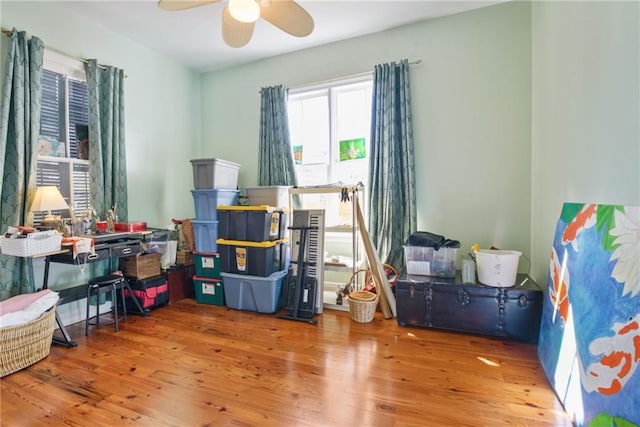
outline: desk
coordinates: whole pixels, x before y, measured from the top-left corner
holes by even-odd
[[[125,232],[121,233],[108,233],[92,236],[86,236],[94,238],[94,253],[81,253],[74,257],[71,248],[64,249],[50,253],[38,255],[40,258],[44,257],[45,263],[43,282],[43,289],[48,289],[49,269],[52,262],[56,263],[80,265],[88,263],[92,263],[104,260],[109,260],[109,270],[113,272],[112,260],[130,256],[134,256],[142,252],[141,240],[144,236],[140,233],[134,233]],[[72,340],[66,328],[60,319],[56,310],[56,321],[63,336],[62,338],[54,336],[53,342],[71,347],[77,346],[76,342]],[[137,300],[133,299],[135,303],[140,315],[147,316],[149,311],[141,307]],[[131,294],[133,293],[126,279],[125,284]],[[86,285],[81,285],[82,289],[86,289]]]

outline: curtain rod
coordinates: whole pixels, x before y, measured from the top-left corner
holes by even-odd
[[[308,83],[297,86],[291,87],[290,90],[296,90],[301,89],[307,87],[316,86],[331,83],[337,81],[354,78],[363,77],[372,74],[373,70],[372,71],[364,72],[350,75],[336,78],[329,79],[321,81]],[[417,65],[422,63],[422,59],[418,59],[409,63],[409,65]]]
[[[46,50],[47,49],[68,57],[81,62],[86,63],[88,62],[88,60],[83,58],[77,57],[68,53],[52,47],[45,45]],[[10,30],[2,28],[1,30],[5,35],[9,36],[12,34],[12,30]],[[98,64],[99,69],[100,68],[105,69],[107,68],[103,65]],[[128,78],[128,77],[125,73],[124,78]]]

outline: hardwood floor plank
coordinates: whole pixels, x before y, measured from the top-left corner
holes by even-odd
[[[30,367],[1,379],[2,426],[40,425],[231,426],[343,426],[400,427],[443,425],[470,426],[571,426],[547,381],[536,356],[536,346],[497,338],[417,328],[405,328],[377,313],[373,322],[363,324],[352,321],[347,312],[326,310],[315,325],[279,319],[274,316],[200,304],[189,298],[153,311],[148,318],[131,315],[128,322],[121,322],[118,334],[111,326],[91,327],[90,336],[84,337],[84,323],[68,327],[79,347],[70,349],[54,344],[48,357]]]

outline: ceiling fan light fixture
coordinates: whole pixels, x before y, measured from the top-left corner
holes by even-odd
[[[252,23],[257,21],[260,16],[260,7],[255,0],[230,0],[228,6],[229,12],[234,19],[240,22],[247,23]]]

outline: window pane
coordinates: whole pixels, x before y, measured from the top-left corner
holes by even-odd
[[[321,184],[326,184],[329,171],[328,165],[324,164],[311,164],[307,165],[295,165],[296,176],[298,177],[298,185],[303,186],[312,186]]]
[[[329,114],[328,96],[327,94],[296,100],[288,104],[291,142],[293,147],[302,146],[302,153],[301,162],[304,164],[328,164],[330,160],[330,148],[328,144],[330,134],[329,121]]]
[[[45,51],[45,59],[42,83],[42,101],[40,139],[38,149],[38,163],[36,179],[36,186],[52,185],[57,187],[78,218],[90,212],[88,148],[88,94],[87,85],[82,72],[83,66],[81,62]],[[35,226],[39,224],[44,213],[35,213]],[[67,218],[71,215],[68,211],[51,213]]]
[[[353,184],[361,182],[367,187],[370,125],[371,110],[372,80],[354,82],[339,81],[321,88],[313,88],[304,92],[298,92],[290,96],[288,101],[289,125],[298,181],[301,186],[332,184],[338,182]],[[356,153],[352,158],[340,158],[341,140],[344,149],[347,145],[347,141],[355,141]]]
[[[90,200],[90,188],[89,165],[85,164],[61,162],[45,161],[39,160],[36,178],[36,186],[57,186],[69,206],[73,207],[75,215],[80,216],[89,213],[91,203]],[[72,171],[72,181],[70,178],[70,168]]]
[[[345,88],[337,89],[335,99],[335,128],[336,138],[334,142],[332,176],[332,181],[339,181],[351,184],[361,182],[367,187],[370,127],[372,87],[370,81],[368,84]],[[351,141],[364,140],[364,150],[357,149],[356,159],[340,160],[341,142]],[[355,148],[352,142],[351,149]]]
[[[70,201],[69,176],[69,164],[56,162],[44,161],[38,161],[36,179],[36,186],[57,186],[63,197],[69,206],[71,206]],[[41,220],[45,213],[43,212],[34,212],[34,219],[36,226]],[[52,211],[52,215],[59,215],[63,217],[69,217],[69,211]]]
[[[79,164],[77,163],[73,165],[73,200],[71,206],[73,206],[76,216],[82,216],[90,213],[91,200],[90,199],[90,189],[89,166],[86,164]]]
[[[59,142],[65,142],[66,136],[64,130],[65,113],[64,104],[65,99],[64,90],[64,76],[48,70],[43,70],[42,87],[41,125],[40,131],[40,135],[45,136]]]
[[[65,193],[61,185],[69,182],[68,177],[68,168],[65,163],[62,163],[50,161],[41,161],[38,161],[36,180],[37,186],[56,186],[61,189],[61,192],[67,200],[69,196],[68,191]]]
[[[79,156],[78,144],[78,140],[88,135],[87,124],[88,126],[88,113],[87,86],[85,82],[69,79],[69,127],[68,129],[69,135],[71,158],[77,158],[88,159],[88,157],[81,152]]]
[[[370,132],[371,100],[371,94],[370,90],[362,89],[355,89],[357,90],[341,91],[336,93],[336,128],[338,141],[340,140],[366,137],[367,140]]]

